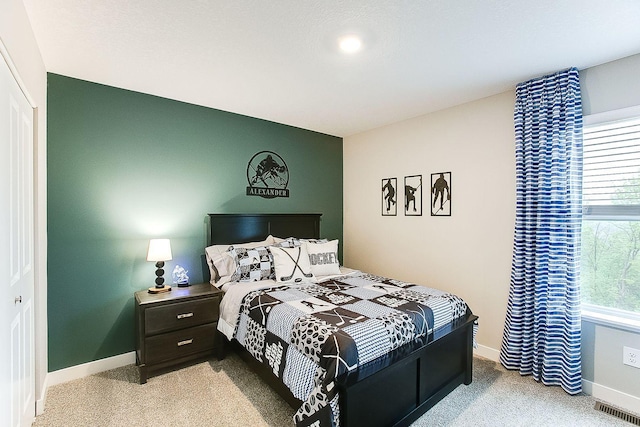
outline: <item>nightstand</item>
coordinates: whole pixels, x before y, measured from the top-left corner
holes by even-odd
[[[145,384],[150,372],[212,355],[219,341],[217,337],[217,325],[219,314],[219,305],[223,292],[208,283],[204,283],[182,288],[176,286],[168,293],[151,294],[146,290],[135,292],[136,340],[136,363],[139,367],[141,384]]]

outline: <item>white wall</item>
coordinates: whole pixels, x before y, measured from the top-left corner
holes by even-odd
[[[640,369],[622,364],[623,346],[640,349],[640,334],[583,320],[583,343],[582,347],[583,365],[583,378],[594,385],[593,395],[597,396],[599,390],[612,389],[635,397],[637,399],[627,399],[635,403],[635,412],[640,413]],[[632,107],[640,106],[640,54],[581,71],[580,76],[583,98],[583,115],[596,114]]]
[[[446,290],[463,297],[480,319],[478,343],[496,350],[500,346],[508,296],[515,207],[515,167],[513,117],[514,91],[502,94],[346,138],[344,144],[344,253],[345,265],[371,272]],[[398,177],[398,187],[403,188],[404,176],[423,174],[423,217],[404,217],[401,191],[398,217],[381,216],[381,179],[388,177]],[[430,217],[429,201],[430,174],[451,171],[452,217]]]
[[[639,54],[580,71],[583,112],[584,116],[640,105],[640,54]]]
[[[36,143],[34,149],[35,164],[36,200],[36,241],[35,300],[36,356],[36,400],[41,404],[45,390],[45,380],[47,372],[47,348],[46,309],[47,305],[46,294],[46,178],[46,70],[38,47],[22,0],[3,0],[0,4],[0,38],[7,50],[30,97],[37,107],[37,115],[34,121],[37,125]]]
[[[515,165],[513,112],[515,91],[505,93],[345,138],[344,143],[344,259],[347,266],[447,290],[463,297],[480,320],[478,342],[486,355],[497,357],[501,344],[509,287],[513,232],[515,217]],[[622,365],[622,345],[634,347],[639,340],[638,334],[616,330],[599,325],[586,324],[583,342],[583,374],[595,391],[605,389],[618,396],[629,395],[633,405],[640,401],[640,370]],[[452,214],[450,218],[429,216],[428,193],[424,194],[425,203],[423,217],[405,217],[400,206],[397,217],[381,217],[381,179],[397,176],[399,188],[405,175],[422,174],[428,184],[431,172],[452,171]],[[581,71],[584,113],[596,113],[640,104],[640,55]]]

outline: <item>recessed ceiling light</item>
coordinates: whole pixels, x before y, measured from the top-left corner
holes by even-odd
[[[343,52],[351,54],[359,51],[362,47],[362,42],[360,38],[354,35],[350,35],[339,38],[339,44],[340,48]]]

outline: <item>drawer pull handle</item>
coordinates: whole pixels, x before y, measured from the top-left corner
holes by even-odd
[[[190,344],[192,344],[193,340],[194,339],[187,339],[189,340],[184,340],[177,343],[178,346],[182,346]]]
[[[186,318],[193,317],[194,313],[193,312],[189,312],[189,313],[178,314],[177,317],[177,319],[181,319]]]

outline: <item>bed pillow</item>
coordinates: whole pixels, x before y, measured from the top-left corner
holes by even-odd
[[[299,239],[296,239],[292,237],[291,237],[283,239],[277,238],[273,239],[277,242],[272,246],[279,247],[291,248],[295,247],[300,246]]]
[[[316,282],[315,276],[312,273],[308,254],[304,246],[300,246],[291,248],[272,246],[270,249],[274,261],[275,277],[278,283]]]
[[[309,255],[309,258],[311,270],[314,276],[320,276],[340,274],[340,265],[338,259],[338,240],[332,240],[325,243],[313,243],[309,241],[301,243]]]
[[[229,281],[242,282],[248,282],[272,279],[275,279],[275,272],[272,255],[266,245],[253,248],[239,247],[229,247],[229,253],[233,258],[236,267],[235,271]]]
[[[243,243],[219,245],[215,245],[205,248],[205,253],[208,266],[210,271],[211,283],[220,286],[222,281],[228,282],[237,269],[234,258],[229,252],[229,247],[236,247],[253,248],[263,246],[268,246],[274,243],[273,237],[270,234],[265,240],[261,241]]]
[[[233,258],[228,252],[219,253],[209,247],[205,249],[206,260],[210,273],[210,283],[214,285],[219,286],[223,284],[222,281],[227,282],[235,270],[235,266]]]
[[[275,245],[273,246],[282,247],[286,247],[291,248],[301,246],[304,242],[319,243],[325,243],[329,240],[322,238],[324,239],[311,239],[301,238],[289,237],[285,239],[274,237]]]

